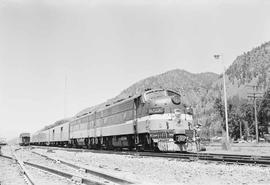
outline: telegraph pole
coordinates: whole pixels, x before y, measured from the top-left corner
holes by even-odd
[[[239,126],[240,126],[239,130],[240,128],[240,138],[242,141],[242,123],[241,120]]]
[[[257,100],[255,96],[254,99],[254,110],[255,114],[254,112],[255,119],[255,123],[256,135],[256,142],[258,143],[259,142],[258,129],[257,113],[257,107],[256,109],[257,105]]]
[[[264,93],[258,92],[258,89],[262,86],[248,85],[246,86],[251,87],[253,88],[253,92],[251,93],[247,93],[249,94],[248,97],[249,98],[253,99],[254,111],[255,128],[256,136],[256,141],[258,144],[259,140],[258,126],[257,115],[257,99],[261,99],[263,97],[260,95]]]

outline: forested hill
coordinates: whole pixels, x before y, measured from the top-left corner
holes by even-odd
[[[116,98],[122,98],[133,95],[142,93],[145,89],[152,88],[152,89],[157,88],[163,88],[175,90],[181,93],[184,99],[185,99],[190,103],[195,103],[199,101],[200,97],[206,93],[211,86],[213,82],[217,80],[219,75],[211,72],[203,73],[196,74],[185,71],[186,70],[175,69],[161,74],[144,79],[132,85],[126,89],[121,92]]]
[[[226,73],[229,77],[230,81],[235,82],[236,82],[238,86],[252,82],[256,77],[258,85],[267,86],[267,76],[270,65],[270,42],[266,42],[268,43],[263,44],[260,46],[255,48],[248,52],[243,54],[243,55],[237,57],[233,63],[228,69]]]
[[[166,88],[173,89],[181,93],[184,99],[188,101],[188,103],[197,104],[198,102],[206,104],[200,101],[211,100],[222,90],[222,76],[214,73],[209,72],[196,74],[185,71],[186,70],[175,69],[161,74],[144,79],[132,85],[120,93],[116,98],[124,98],[128,96],[141,93],[148,88]],[[228,96],[230,98],[235,96],[239,96],[239,98],[247,98],[247,92],[252,91],[249,85],[257,85],[262,87],[261,91],[264,92],[270,85],[270,41],[249,51],[244,53],[236,58],[226,71],[226,75],[227,81],[226,80]]]
[[[270,77],[269,73],[270,67],[270,42],[267,42],[258,47],[255,48],[237,57],[234,61],[229,67],[226,71],[226,75],[228,79],[227,84],[228,97],[238,96],[242,98],[247,98],[247,92],[253,90],[248,86],[252,85],[261,86],[261,91],[265,91],[269,87],[270,83]],[[218,83],[221,85],[221,78]]]
[[[211,87],[212,83],[218,79],[219,75],[211,72],[194,74],[184,70],[176,69],[158,75],[149,77],[138,82],[132,85],[126,89],[122,91],[119,95],[97,106],[93,105],[94,106],[84,109],[76,115],[81,115],[90,111],[95,107],[105,106],[105,105],[120,99],[126,98],[135,95],[140,94],[146,90],[144,89],[165,88],[175,90],[181,94],[185,103],[190,104],[195,106],[199,102],[200,102],[202,97],[206,95]]]

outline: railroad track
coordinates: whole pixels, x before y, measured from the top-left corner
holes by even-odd
[[[248,164],[264,166],[270,166],[270,156],[265,156],[247,155],[225,154],[203,153],[169,153],[157,152],[159,153],[151,152],[147,152],[125,151],[120,151],[98,150],[80,149],[70,148],[50,147],[46,147],[42,146],[44,147],[36,147],[39,148],[55,150],[61,150],[73,152],[86,152],[111,154],[126,155],[133,155],[145,157],[158,157],[169,158],[182,159],[190,161],[205,161],[220,162],[228,164],[237,164],[241,165]]]
[[[94,175],[98,177],[103,178],[112,182],[122,185],[126,185],[133,184],[132,182],[125,180],[100,172],[92,170],[85,166],[80,165],[73,163],[72,162],[61,159],[49,157],[50,156],[46,155],[36,152],[32,151],[32,153],[39,155],[45,158],[49,159],[53,161],[59,162],[65,165],[75,169],[78,170],[82,171],[89,174]]]
[[[23,162],[18,159],[16,155],[14,155],[14,157],[1,154],[0,153],[0,157],[10,160],[15,161],[18,165],[21,173],[23,177],[26,184],[31,185],[35,185],[35,184],[32,177],[27,169],[24,167]]]
[[[249,164],[265,166],[270,166],[270,157],[266,156],[237,155],[227,154],[222,154],[202,153],[188,153],[184,154],[174,153],[159,153],[155,154],[151,153],[143,153],[139,155],[141,156],[160,157],[174,158],[179,159],[186,159],[190,161],[196,161],[200,160],[205,161],[211,161],[227,163],[240,164]]]
[[[23,151],[23,150],[20,152],[27,152],[29,153],[23,157],[25,158],[23,163],[34,168],[35,168],[66,178],[78,183],[90,185],[116,185],[114,184],[126,185],[133,184],[133,183],[125,180],[108,175],[100,172],[94,171],[82,166],[73,163],[58,159],[47,156],[36,152],[30,151]]]

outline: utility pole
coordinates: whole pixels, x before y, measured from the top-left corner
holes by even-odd
[[[242,122],[240,120],[240,126],[239,124],[240,128],[239,127],[240,130],[240,140],[242,140]]]
[[[261,99],[263,97],[260,95],[264,93],[258,92],[259,87],[260,89],[261,87],[262,86],[248,85],[246,86],[251,87],[253,88],[253,92],[249,93],[247,94],[249,94],[248,97],[249,98],[253,99],[254,111],[255,128],[256,136],[256,141],[258,144],[259,140],[258,124],[257,117],[257,99]]]
[[[223,64],[224,69],[223,72],[223,82],[224,96],[224,100],[225,112],[225,116],[226,132],[226,140],[229,145],[229,135],[228,120],[227,106],[227,102],[226,87],[226,82],[225,77],[226,79],[225,75],[226,69],[224,63],[225,62],[221,59],[222,57],[222,56],[218,54],[214,55],[214,58],[218,61],[220,61],[221,60]]]
[[[256,137],[256,142],[258,143],[259,142],[258,129],[257,113],[257,107],[256,109],[257,105],[257,102],[256,104],[257,100],[255,96],[254,97],[254,110],[255,114],[254,112],[255,119],[255,123]]]

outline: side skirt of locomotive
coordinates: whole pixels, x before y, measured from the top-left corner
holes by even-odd
[[[149,133],[141,133],[136,135],[132,134],[128,135],[113,136],[101,137],[92,138],[70,139],[70,146],[76,148],[100,149],[107,150],[127,150],[148,151],[178,151],[182,152],[194,150],[190,148],[190,139],[187,135],[181,134],[177,135],[173,133],[173,130],[168,130],[164,131],[156,130]]]
[[[112,136],[101,137],[91,138],[71,139],[69,144],[73,147],[78,148],[99,149],[110,150],[129,150],[150,151],[156,151],[157,149],[157,145],[155,145],[153,141],[150,137],[150,133],[141,133],[136,136],[133,134],[126,135]]]

